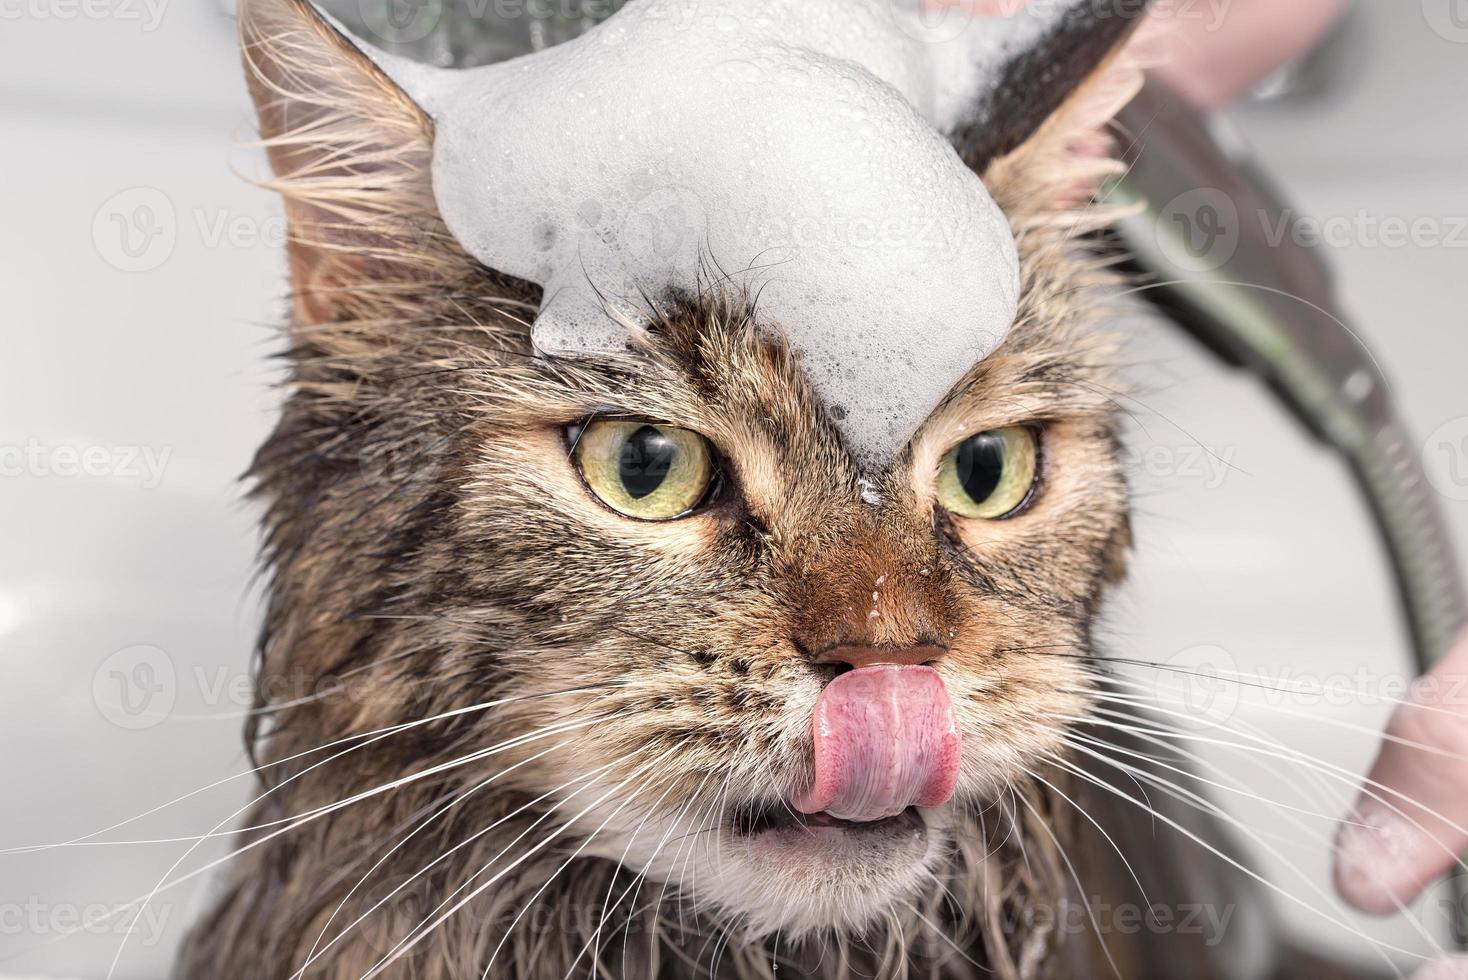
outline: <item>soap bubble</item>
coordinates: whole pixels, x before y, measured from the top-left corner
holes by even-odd
[[[700,237],[708,219],[696,192],[687,187],[662,187],[636,201],[628,208],[619,238],[622,249],[632,268],[661,268],[676,263],[690,251],[697,249]]]
[[[526,58],[456,73],[381,63],[436,118],[434,189],[443,219],[467,250],[486,265],[544,286],[546,301],[533,330],[536,347],[549,354],[624,350],[628,323],[647,317],[646,297],[693,291],[710,262],[759,294],[762,324],[784,333],[819,397],[845,411],[837,423],[847,447],[862,466],[884,466],[956,383],[1007,335],[1019,304],[1018,257],[1008,221],[944,136],[967,118],[1019,45],[1032,42],[1069,4],[1004,19],[923,22],[915,5],[886,0],[649,0],[628,6],[582,37]]]

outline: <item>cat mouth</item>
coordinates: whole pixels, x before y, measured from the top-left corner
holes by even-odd
[[[926,836],[927,827],[917,807],[911,805],[894,815],[872,820],[861,821],[844,819],[823,811],[809,814],[800,812],[782,803],[772,805],[739,808],[731,820],[734,833],[744,838],[797,838],[802,835],[817,837],[836,835],[853,838],[873,838],[879,836]]]

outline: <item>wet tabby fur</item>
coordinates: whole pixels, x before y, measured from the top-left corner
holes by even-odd
[[[1066,203],[1113,164],[1070,151],[1096,134],[1138,82],[1135,69],[1113,60],[1045,128],[983,175],[1016,232],[1023,263],[1023,310],[1011,337],[952,393],[893,466],[864,486],[791,355],[759,322],[757,273],[709,267],[696,293],[649,297],[655,320],[625,355],[564,361],[533,356],[526,327],[538,305],[537,289],[486,270],[465,254],[440,223],[427,180],[432,123],[299,0],[241,0],[246,67],[293,232],[288,394],[279,423],[251,469],[264,514],[271,597],[260,648],[261,721],[248,736],[265,769],[249,842],[179,961],[180,977],[285,980],[311,959],[305,976],[355,980],[437,914],[469,901],[386,969],[390,977],[505,978],[767,976],[842,977],[1100,976],[1109,968],[1086,931],[1058,928],[1053,912],[1076,893],[1068,857],[1088,894],[1126,895],[1096,833],[1028,769],[1085,802],[1089,795],[1044,761],[1092,682],[1091,653],[1090,627],[1128,548],[1127,493],[1118,461],[1113,345],[1099,325],[1110,275],[1077,241],[1111,216]],[[948,645],[942,670],[965,736],[964,772],[925,862],[904,879],[837,872],[822,880],[723,865],[738,849],[728,823],[737,803],[775,799],[809,775],[809,713],[826,675],[809,654],[838,642]],[[712,508],[678,523],[633,523],[596,504],[567,462],[566,427],[602,411],[684,425],[707,436],[721,454],[727,487]],[[941,454],[968,434],[1012,423],[1044,427],[1044,482],[1034,506],[1012,521],[961,525],[933,508],[932,482]],[[1157,953],[1114,934],[1106,942],[1126,976],[1202,974],[1202,948]],[[642,882],[633,833],[646,817],[641,846],[663,845],[663,864]],[[304,756],[347,735],[411,726]],[[331,810],[396,779],[406,784]],[[1166,863],[1156,843],[1139,851]]]

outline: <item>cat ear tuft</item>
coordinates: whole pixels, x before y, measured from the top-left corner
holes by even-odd
[[[1109,129],[1117,114],[1142,87],[1147,56],[1132,39],[1147,12],[1147,0],[1118,5],[1099,5],[1082,1],[1072,3],[1008,58],[964,125],[958,127],[954,142],[965,162],[983,177],[986,185],[1012,220],[1023,221],[1063,214],[1087,204],[1104,179],[1120,171],[1122,165],[1110,157],[1113,142]]]
[[[289,249],[296,323],[301,326],[367,315],[354,307],[354,286],[422,280],[446,254],[458,251],[436,210],[430,180],[433,125],[429,115],[382,66],[305,0],[239,0],[239,25],[245,71],[258,116],[261,138],[276,177],[264,184],[284,197],[290,231]]]

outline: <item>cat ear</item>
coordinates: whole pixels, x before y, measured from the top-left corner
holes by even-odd
[[[954,142],[965,162],[981,176],[998,203],[1014,220],[1058,214],[1087,203],[1105,177],[1120,171],[1121,165],[1109,157],[1112,141],[1107,127],[1143,85],[1144,55],[1129,41],[1146,13],[1147,0],[1119,5],[1099,5],[1081,0],[1068,5],[1005,59],[964,123],[956,131]]]
[[[284,197],[290,231],[289,254],[297,325],[367,317],[365,292],[377,295],[431,278],[462,253],[439,217],[431,189],[430,170],[433,126],[429,114],[406,89],[432,93],[435,70],[375,53],[371,57],[305,0],[239,0],[239,21],[244,65],[275,179],[265,183]]]

